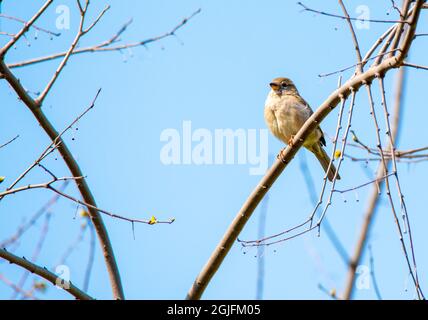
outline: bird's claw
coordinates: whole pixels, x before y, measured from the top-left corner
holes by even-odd
[[[281,160],[285,165],[287,163],[284,157],[283,153],[285,153],[286,148],[283,148],[279,153],[277,156],[277,159]]]

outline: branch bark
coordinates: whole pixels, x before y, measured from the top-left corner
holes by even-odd
[[[0,249],[0,257],[14,264],[18,265],[27,270],[40,276],[50,282],[54,285],[56,285],[56,281],[60,278],[57,275],[49,271],[45,268],[37,265],[31,262],[24,258],[21,258],[11,253],[4,249]],[[93,298],[86,293],[81,290],[70,282],[68,288],[64,287],[63,289],[78,299],[85,300],[92,300]]]

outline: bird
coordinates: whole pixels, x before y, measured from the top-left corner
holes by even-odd
[[[264,110],[264,117],[267,125],[274,136],[286,144],[292,146],[294,137],[306,121],[314,112],[309,105],[300,95],[295,85],[291,79],[283,77],[279,77],[272,80],[269,84],[271,89],[266,100]],[[327,178],[331,181],[341,178],[336,169],[325,150],[326,143],[323,132],[319,126],[304,140],[303,146],[314,154],[327,174]],[[285,148],[279,153],[278,158],[285,162],[282,155]]]

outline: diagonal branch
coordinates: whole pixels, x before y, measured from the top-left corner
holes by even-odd
[[[58,276],[48,270],[44,267],[41,267],[29,261],[23,257],[19,257],[9,252],[5,249],[0,249],[0,257],[14,264],[18,265],[27,270],[40,276],[50,282],[54,285],[56,285],[58,279],[60,279]],[[78,299],[85,300],[92,300],[93,298],[83,291],[75,286],[70,282],[68,282],[69,286],[68,287],[63,287],[63,289]]]
[[[39,17],[45,12],[48,7],[52,4],[53,0],[47,0],[45,3],[33,17],[26,23],[25,23],[23,28],[1,49],[0,50],[0,58],[2,59],[9,49],[24,35]]]
[[[0,145],[0,149],[8,145],[14,141],[19,138],[19,135],[16,135],[15,137],[11,139]]]

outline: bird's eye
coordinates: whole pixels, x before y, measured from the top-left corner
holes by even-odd
[[[289,85],[287,83],[283,82],[281,85],[282,88],[285,88]]]

